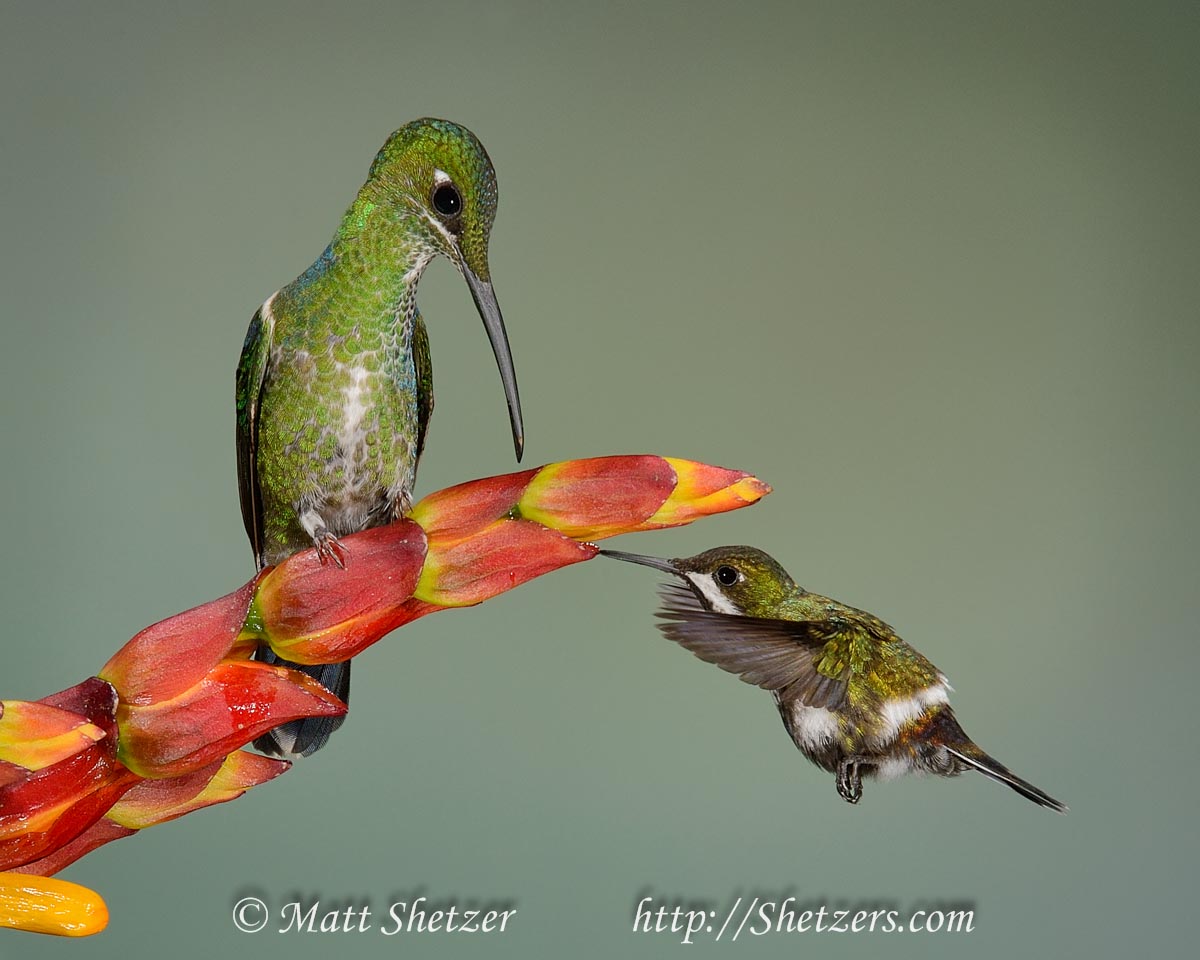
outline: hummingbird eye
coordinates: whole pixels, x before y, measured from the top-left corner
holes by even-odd
[[[444,182],[437,186],[432,195],[432,203],[435,210],[444,217],[454,217],[462,210],[462,200],[460,194],[452,184]]]
[[[720,585],[728,587],[733,585],[738,582],[741,577],[739,573],[733,566],[723,565],[716,569],[714,576],[716,580]]]

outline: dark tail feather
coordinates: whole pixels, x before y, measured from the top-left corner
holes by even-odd
[[[345,716],[306,718],[290,722],[267,732],[254,741],[255,748],[266,754],[283,758],[294,756],[306,757],[322,748],[344,721]],[[260,645],[254,657],[259,661],[285,666],[302,672],[312,677],[345,703],[349,702],[350,673],[351,661],[330,664],[300,665],[281,659],[267,645]]]
[[[1004,784],[1038,805],[1049,808],[1059,813],[1067,813],[1068,807],[1014,774],[1007,768],[973,744],[968,747],[958,748],[947,746],[948,752],[970,767],[980,772],[996,782]]]

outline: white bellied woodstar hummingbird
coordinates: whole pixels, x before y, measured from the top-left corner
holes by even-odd
[[[236,425],[238,472],[243,519],[260,569],[312,547],[322,562],[352,562],[338,537],[392,521],[407,512],[433,406],[432,373],[428,334],[416,302],[417,285],[428,263],[439,254],[449,259],[464,277],[492,345],[505,392],[517,460],[524,449],[519,394],[505,327],[492,285],[487,249],[498,198],[496,175],[482,143],[464,126],[426,117],[394,131],[375,157],[367,178],[323,253],[296,279],[267,299],[252,318],[236,373]],[[259,749],[278,755],[308,755],[320,748],[342,720],[307,719],[282,726],[254,742]],[[348,701],[350,663],[300,667],[341,698]],[[256,656],[269,662],[282,662],[265,646]]]
[[[893,778],[909,772],[954,776],[973,768],[1036,803],[1062,813],[1067,807],[1016,775],[982,750],[964,733],[948,703],[949,683],[944,675],[876,616],[802,589],[772,557],[752,546],[717,547],[689,558],[669,560],[608,550],[604,555],[658,569],[679,578],[684,585],[663,585],[660,630],[700,658],[772,693],[788,733],[801,752],[818,766],[834,774],[839,795],[852,804],[861,800],[863,777]]]

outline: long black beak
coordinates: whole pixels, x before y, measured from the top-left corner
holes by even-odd
[[[675,561],[650,556],[633,554],[619,551],[603,549],[599,551],[602,555],[616,559],[646,566],[677,576],[682,576],[682,572]]]
[[[516,457],[519,463],[523,453],[523,426],[519,394],[512,357],[504,323],[491,282],[482,280],[474,274],[472,270],[464,264],[463,273],[488,335],[502,380],[507,402]]]

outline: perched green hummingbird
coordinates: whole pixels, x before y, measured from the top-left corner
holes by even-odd
[[[1009,787],[1035,803],[1063,813],[1068,807],[1019,777],[984,752],[963,732],[948,702],[949,685],[945,676],[878,617],[800,588],[773,558],[752,546],[724,546],[688,558],[669,560],[602,549],[604,555],[658,569],[680,578],[686,586],[663,585],[660,630],[696,656],[772,693],[784,723],[796,746],[812,762],[835,775],[838,794],[851,804],[860,801],[864,775],[888,779],[910,772],[955,776],[971,768]]]
[[[496,172],[482,144],[468,129],[449,121],[427,118],[406,124],[387,139],[329,245],[305,272],[266,300],[252,318],[236,373],[236,430],[239,488],[244,523],[260,570],[310,546],[321,560],[344,566],[350,556],[337,537],[392,521],[407,512],[433,404],[431,360],[427,330],[416,303],[417,284],[430,261],[440,254],[450,260],[465,279],[491,342],[505,391],[517,459],[522,458],[523,432],[519,395],[507,335],[490,277],[488,246],[498,198]],[[277,728],[255,742],[259,749],[278,755],[308,755],[321,747],[342,720],[309,719]],[[348,700],[350,663],[302,668],[343,700]],[[257,658],[277,662],[269,648],[261,648]]]

